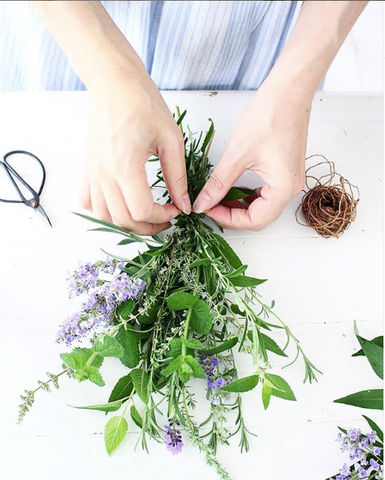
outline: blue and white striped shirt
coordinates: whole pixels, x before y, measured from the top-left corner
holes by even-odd
[[[302,2],[290,1],[103,1],[103,5],[116,24],[137,52],[159,89],[208,89],[212,90],[235,89],[257,89],[271,70],[286,41],[299,12]],[[0,7],[0,91],[80,90],[85,88],[56,42],[28,2],[2,1]]]

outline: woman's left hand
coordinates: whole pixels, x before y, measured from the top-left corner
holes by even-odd
[[[267,80],[258,91],[250,104],[238,119],[222,158],[195,202],[193,208],[196,213],[206,212],[209,217],[223,227],[236,230],[261,230],[278,218],[290,200],[303,189],[305,177],[305,155],[312,96],[311,92],[287,86],[275,85]],[[248,208],[239,202],[232,202],[226,205],[218,205],[235,182],[247,170],[251,170],[261,178],[264,183],[258,194],[248,199]]]

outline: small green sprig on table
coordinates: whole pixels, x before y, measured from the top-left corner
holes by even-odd
[[[86,299],[81,309],[64,322],[58,334],[58,341],[70,346],[88,337],[90,344],[87,348],[77,346],[71,352],[62,354],[63,371],[56,375],[52,374],[34,390],[26,390],[20,410],[19,422],[32,405],[38,390],[49,390],[51,384],[58,388],[58,378],[65,374],[81,382],[86,380],[103,387],[104,382],[100,369],[106,357],[116,357],[128,370],[127,374],[118,380],[106,403],[75,408],[121,413],[109,419],[105,428],[106,451],[111,454],[123,440],[128,430],[127,415],[139,428],[141,446],[148,451],[148,438],[165,444],[173,454],[180,453],[185,435],[204,453],[207,463],[215,468],[220,478],[229,479],[229,475],[216,457],[217,444],[227,444],[232,436],[239,435],[241,451],[249,451],[249,434],[242,411],[242,394],[260,386],[263,405],[266,410],[272,397],[295,401],[295,395],[285,379],[271,371],[270,354],[287,357],[287,346],[293,342],[297,352],[290,364],[302,357],[305,368],[304,381],[314,382],[318,369],[311,363],[291,330],[274,311],[274,302],[269,305],[263,302],[256,288],[265,281],[245,274],[247,268],[220,233],[204,222],[204,215],[193,213],[189,216],[179,215],[172,232],[163,239],[158,236],[148,238],[132,234],[110,223],[82,216],[101,225],[94,230],[122,235],[119,246],[139,241],[147,249],[134,258],[108,257],[106,261],[81,264],[70,278],[70,291],[73,296],[83,295]],[[211,168],[208,154],[214,134],[213,121],[205,135],[183,131],[182,122],[186,113],[177,111],[177,122],[181,129],[185,144],[185,156],[190,199],[194,201],[209,176]],[[206,391],[208,418],[199,425],[192,411],[197,405],[190,379],[199,379]],[[251,375],[239,378],[236,364],[238,352],[252,356],[254,369]],[[253,193],[249,189],[233,188],[224,200],[242,199]],[[271,336],[276,329],[286,334],[286,345],[281,348]],[[237,411],[234,427],[227,426],[228,414]],[[159,169],[155,186],[164,183]],[[166,201],[171,201],[165,188]]]

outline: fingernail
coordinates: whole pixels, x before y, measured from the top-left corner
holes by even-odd
[[[182,211],[187,215],[189,215],[191,212],[191,202],[189,197],[188,194],[187,194],[182,197],[181,202]]]
[[[193,206],[193,209],[195,213],[202,213],[209,209],[210,205],[211,207],[211,202],[212,202],[210,197],[206,192],[202,191],[199,195],[195,202]]]

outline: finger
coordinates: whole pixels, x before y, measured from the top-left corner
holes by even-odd
[[[198,196],[193,206],[194,212],[199,213],[207,212],[221,201],[236,181],[244,171],[244,167],[239,162],[231,161],[226,157],[222,157],[222,158],[218,165],[211,175],[209,179]]]
[[[121,178],[118,184],[122,193],[124,201],[128,209],[133,220],[137,222],[142,222],[158,224],[168,223],[179,214],[179,210],[172,204],[161,205],[154,202],[150,188],[148,184],[144,164],[138,161],[134,161],[128,170],[125,178]],[[129,183],[127,179],[133,179]]]
[[[261,230],[277,219],[282,212],[288,202],[289,198],[285,195],[281,195],[270,186],[266,185],[260,190],[260,196],[253,201],[247,210],[237,209],[231,209],[224,206],[215,206],[212,210],[206,214],[222,227],[237,230],[250,230],[257,231]]]
[[[90,191],[90,185],[88,176],[84,173],[79,195],[79,204],[84,208],[87,210],[92,211],[92,207]]]
[[[173,202],[178,208],[181,211],[187,215],[191,213],[191,202],[188,193],[186,169],[184,151],[184,143],[182,135],[179,133],[176,137],[168,141],[167,145],[158,146],[158,151],[164,179],[171,198]]]
[[[147,222],[137,222],[133,219],[128,210],[122,194],[118,185],[114,182],[106,182],[103,186],[103,192],[114,224],[119,226],[131,232],[141,235],[154,235],[164,230],[168,229],[171,225],[168,221],[160,224],[154,224]]]
[[[111,222],[112,220],[104,198],[103,191],[98,183],[92,183],[90,189],[91,205],[92,203],[92,210],[96,216],[100,219]]]

